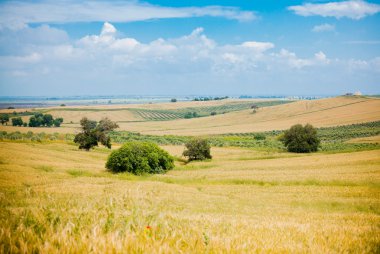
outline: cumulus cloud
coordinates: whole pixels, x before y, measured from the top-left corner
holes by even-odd
[[[326,24],[317,25],[313,27],[312,31],[315,32],[330,32],[335,30],[335,25],[333,25],[325,23]]]
[[[13,29],[19,29],[30,23],[56,23],[109,21],[107,22],[125,22],[140,21],[154,19],[177,18],[202,17],[204,16],[217,17],[241,21],[250,21],[256,18],[255,12],[249,11],[244,11],[234,7],[215,6],[195,7],[166,7],[133,1],[86,1],[62,0],[54,1],[44,0],[46,1],[4,2],[0,4],[0,27],[9,27]]]
[[[101,85],[108,84],[122,88],[126,86],[140,87],[147,86],[155,92],[153,85],[160,84],[160,91],[187,84],[190,88],[202,89],[213,84],[217,87],[223,83],[225,87],[241,82],[246,83],[273,80],[280,82],[312,72],[318,77],[322,67],[324,72],[331,72],[330,77],[336,77],[335,71],[347,70],[353,73],[357,70],[371,72],[380,66],[380,60],[363,60],[357,59],[348,61],[331,59],[323,52],[319,51],[308,57],[300,57],[296,53],[286,49],[276,49],[274,43],[270,42],[249,40],[241,43],[221,45],[208,37],[202,27],[195,28],[186,35],[175,38],[159,38],[149,42],[142,42],[127,36],[121,36],[116,27],[109,22],[105,22],[98,34],[87,35],[75,41],[70,40],[59,43],[55,40],[48,44],[31,43],[27,41],[17,45],[17,49],[6,56],[0,56],[0,75],[2,79],[11,82],[28,79],[31,83],[42,84],[54,84],[64,87],[71,83],[70,91],[75,91],[80,84],[88,88],[95,84]],[[50,37],[49,32],[56,33],[48,28],[46,36]],[[26,29],[41,29],[38,27]]]
[[[296,53],[289,51],[285,49],[281,49],[279,53],[276,53],[272,54],[277,60],[285,65],[295,69],[301,69],[305,67],[314,66],[328,65],[331,61],[327,57],[322,51],[320,51],[314,54],[314,57],[310,58],[299,58],[296,54]]]
[[[361,19],[367,16],[373,15],[380,12],[380,5],[371,3],[361,0],[348,0],[350,1],[333,2],[317,4],[311,3],[306,3],[302,5],[292,6],[288,7],[289,10],[294,11],[297,15],[304,16],[311,16],[334,17],[338,19],[345,17],[352,19],[357,20]]]

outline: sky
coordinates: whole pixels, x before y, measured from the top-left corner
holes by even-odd
[[[280,95],[335,95],[359,91],[364,94],[380,94],[380,1],[349,0],[345,1],[305,0],[301,1],[271,0],[214,0],[182,1],[156,0],[104,1],[45,0],[41,1],[0,1],[0,96],[58,96],[91,95],[248,95],[256,96]]]

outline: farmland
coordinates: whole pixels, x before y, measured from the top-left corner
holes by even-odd
[[[164,175],[148,176],[114,175],[104,170],[104,163],[109,151],[100,147],[91,152],[78,151],[76,146],[59,142],[47,143],[26,143],[0,142],[0,168],[1,214],[0,249],[4,252],[103,252],[232,252],[272,251],[285,252],[376,252],[380,239],[379,164],[380,150],[333,154],[298,155],[281,152],[271,152],[237,148],[212,148],[214,157],[212,161],[184,164],[178,161],[176,169]],[[163,146],[173,155],[180,156],[183,146]]]
[[[380,130],[379,99],[363,97],[339,97],[327,99],[286,103],[242,101],[188,102],[120,106],[48,108],[38,110],[66,119],[62,128],[38,128],[1,126],[0,134],[0,253],[34,252],[39,253],[127,253],[245,253],[249,252],[314,253],[352,252],[357,253],[377,253],[380,245]],[[98,147],[88,152],[79,150],[72,140],[78,129],[78,121],[84,116],[97,120],[105,116],[117,119],[121,128],[111,134],[114,150],[130,140],[149,141],[159,144],[175,158],[175,168],[165,174],[136,176],[128,173],[114,174],[105,169],[105,162],[111,150]],[[322,145],[317,153],[309,154],[288,153],[279,139],[284,129],[295,123],[307,123],[317,126]],[[212,160],[187,163],[182,154],[185,145],[195,135],[206,137],[211,143]],[[199,118],[183,119],[185,112],[197,112]],[[263,103],[254,114],[250,108],[252,104]],[[18,111],[25,117],[29,116],[23,109]]]
[[[74,133],[78,131],[79,121],[84,116],[98,121],[106,116],[120,125],[119,131],[127,131],[153,135],[169,135],[192,136],[217,134],[258,132],[287,129],[292,125],[298,123],[310,123],[318,127],[332,127],[338,125],[345,125],[377,121],[380,119],[380,99],[367,97],[337,97],[318,100],[293,102],[285,101],[262,100],[238,101],[184,102],[164,104],[150,104],[118,106],[91,107],[36,109],[51,114],[55,117],[64,117],[64,124],[59,128],[20,128],[9,126],[0,126],[0,130],[10,132],[16,131],[25,132],[30,131],[52,133],[56,132],[63,133]],[[182,119],[187,112],[197,112],[200,117],[189,119]],[[255,114],[249,109],[243,109],[254,105],[262,105]],[[216,112],[216,115],[210,116],[211,112]],[[3,109],[0,113],[6,112]]]

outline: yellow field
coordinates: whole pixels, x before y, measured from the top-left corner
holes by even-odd
[[[380,99],[376,99],[348,97],[340,97],[327,99],[308,101],[301,101],[288,104],[259,109],[257,113],[252,114],[251,110],[247,110],[209,117],[162,122],[132,123],[120,123],[121,130],[126,130],[138,132],[145,134],[153,134],[162,135],[166,134],[181,135],[200,135],[211,134],[234,133],[239,133],[276,130],[286,129],[295,124],[299,123],[303,124],[310,123],[317,127],[325,127],[367,122],[380,120]]]
[[[212,148],[213,160],[205,162],[193,162],[186,165],[176,161],[176,169],[162,175],[137,177],[126,174],[115,175],[106,171],[104,166],[109,150],[98,148],[90,152],[79,151],[76,146],[63,143],[30,143],[0,142],[0,252],[81,253],[93,252],[98,253],[234,253],[270,252],[291,253],[375,253],[379,251],[380,241],[380,150],[334,154],[319,153],[303,155],[232,148]],[[180,156],[184,147],[170,146],[164,148],[172,154]]]
[[[51,133],[55,132],[66,133],[75,133],[79,131],[78,121],[85,116],[91,119],[98,120],[106,116],[112,120],[117,121],[120,127],[118,130],[124,130],[138,132],[145,134],[168,135],[166,134],[181,135],[201,135],[231,133],[238,133],[287,129],[292,125],[299,123],[303,124],[310,123],[317,127],[325,127],[367,122],[380,120],[380,99],[360,97],[338,97],[325,99],[308,101],[300,101],[288,104],[262,108],[253,114],[251,110],[246,110],[207,117],[188,119],[182,119],[171,121],[161,121],[141,122],[141,118],[126,109],[133,107],[151,109],[169,109],[187,107],[214,106],[223,104],[229,102],[237,102],[232,100],[224,101],[196,102],[187,102],[152,104],[117,105],[96,107],[77,107],[75,111],[59,111],[53,108],[49,109],[49,113],[53,114],[54,117],[64,117],[64,125],[59,128],[32,128],[5,126],[0,126],[0,130],[26,132],[30,131]],[[108,111],[80,111],[81,108],[86,109],[111,109]]]

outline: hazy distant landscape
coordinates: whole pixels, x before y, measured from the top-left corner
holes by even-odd
[[[4,1],[0,3],[0,253],[380,253],[380,35],[378,31],[380,4],[363,0],[309,1],[191,1],[186,3],[162,1]]]

